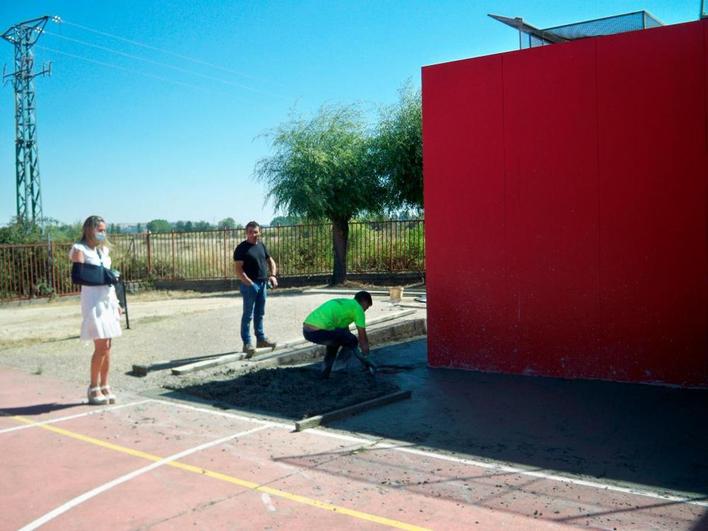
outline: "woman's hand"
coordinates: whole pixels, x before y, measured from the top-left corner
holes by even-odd
[[[85,263],[85,258],[84,254],[81,250],[75,249],[73,249],[70,258],[72,262],[79,263]]]

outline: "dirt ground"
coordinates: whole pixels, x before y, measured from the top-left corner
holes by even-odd
[[[184,292],[147,292],[128,297],[131,330],[124,329],[122,336],[114,340],[110,377],[113,388],[142,392],[170,386],[182,386],[188,381],[191,385],[225,379],[223,367],[199,372],[189,378],[174,376],[167,370],[152,372],[142,379],[132,375],[132,365],[240,352],[242,345],[240,334],[241,299],[237,291],[204,294]],[[77,383],[77,398],[85,393],[92,345],[78,339],[81,319],[78,296],[50,302],[14,303],[0,306],[0,363],[35,374],[45,374]],[[352,297],[348,294],[307,293],[300,290],[273,290],[267,302],[265,322],[266,332],[271,339],[282,342],[301,338],[301,324],[308,313],[324,301],[337,297]],[[367,313],[367,319],[388,315],[401,308],[389,304],[387,296],[374,296],[374,305]],[[413,317],[425,317],[422,308]]]

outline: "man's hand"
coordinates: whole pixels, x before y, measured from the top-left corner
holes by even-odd
[[[269,278],[269,281],[272,288],[277,288],[278,284],[277,278],[273,275],[272,274]]]

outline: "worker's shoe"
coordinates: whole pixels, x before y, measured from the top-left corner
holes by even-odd
[[[246,354],[246,358],[250,358],[256,353],[255,348],[252,344],[248,343],[247,343],[243,345],[243,347],[242,351]]]
[[[257,340],[256,348],[270,348],[273,350],[275,349],[277,344],[276,342],[272,342],[267,339],[263,338],[265,339],[261,339]]]
[[[338,348],[332,348],[328,347],[327,352],[324,358],[323,363],[323,367],[319,377],[322,379],[328,379],[337,356],[337,352]]]

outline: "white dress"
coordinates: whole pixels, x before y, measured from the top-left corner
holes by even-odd
[[[87,341],[117,337],[121,335],[119,306],[114,286],[106,285],[100,286],[81,286],[81,294],[80,298],[82,318],[80,337],[81,340]],[[82,243],[75,243],[70,252],[70,257],[76,249],[84,253],[85,263],[110,268],[111,262],[108,248],[103,246],[100,250],[100,258],[96,249],[92,249]]]

